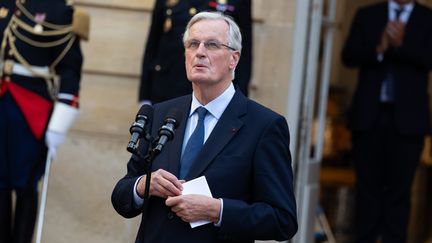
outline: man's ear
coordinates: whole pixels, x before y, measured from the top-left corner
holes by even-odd
[[[233,51],[232,55],[231,56],[230,63],[229,67],[232,69],[235,69],[239,61],[240,57],[240,52],[238,51]]]

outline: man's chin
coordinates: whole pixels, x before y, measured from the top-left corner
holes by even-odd
[[[191,82],[198,83],[208,80],[208,76],[206,75],[191,75],[191,77],[189,79]]]

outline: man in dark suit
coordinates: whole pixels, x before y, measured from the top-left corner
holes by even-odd
[[[194,16],[188,24],[184,37],[187,76],[192,83],[193,90],[191,94],[154,105],[154,118],[151,124],[152,135],[157,133],[170,109],[175,108],[184,113],[173,140],[154,161],[149,188],[150,197],[142,199],[147,177],[143,160],[134,155],[128,163],[128,173],[115,186],[112,196],[112,203],[117,212],[127,218],[134,217],[142,213],[143,200],[147,200],[148,208],[141,223],[136,242],[252,242],[256,239],[269,240],[286,240],[291,238],[297,231],[296,207],[293,189],[293,179],[289,146],[289,134],[285,118],[269,109],[246,98],[232,83],[233,73],[240,58],[241,46],[241,35],[238,27],[232,19],[220,13],[214,12],[203,12]],[[204,175],[213,197],[193,194],[182,195],[183,183]],[[212,222],[192,229],[188,223],[205,220]],[[198,150],[190,150],[190,145],[196,142],[199,136],[202,148]],[[145,155],[148,146],[144,145],[139,150]],[[192,159],[194,151],[199,153]]]
[[[379,237],[383,243],[405,242],[410,209],[410,190],[422,149],[424,136],[430,132],[428,84],[428,75],[432,67],[432,11],[419,3],[408,0],[392,0],[360,9],[355,15],[350,32],[343,51],[343,61],[348,67],[359,67],[359,77],[349,116],[349,125],[353,135],[353,153],[357,179],[357,242],[375,242]]]
[[[145,50],[143,57],[139,95],[139,99],[140,103],[156,103],[191,93],[191,85],[186,76],[184,65],[184,48],[181,38],[187,23],[194,15],[202,11],[219,11],[232,16],[239,26],[241,30],[243,38],[242,44],[245,51],[237,69],[234,82],[247,97],[248,91],[248,87],[251,76],[252,64],[252,31],[251,0],[157,0],[153,10],[152,19]]]

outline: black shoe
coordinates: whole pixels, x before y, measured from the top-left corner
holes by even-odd
[[[0,190],[0,243],[10,243],[11,241],[11,226],[12,204],[11,191],[9,190]]]
[[[31,243],[32,241],[36,219],[37,214],[38,198],[38,192],[17,192],[17,198],[16,203],[14,223],[13,234],[13,243]]]

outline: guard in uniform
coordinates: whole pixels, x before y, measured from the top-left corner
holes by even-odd
[[[252,55],[252,33],[251,0],[156,0],[153,12],[151,25],[143,59],[139,97],[140,103],[156,103],[180,96],[188,94],[192,92],[191,83],[187,80],[184,62],[184,48],[182,40],[182,35],[189,20],[197,13],[203,11],[219,11],[232,16],[241,29],[243,40],[242,44],[243,46],[242,56],[236,69],[234,83],[246,96],[248,93],[248,85],[251,77]]]
[[[28,243],[32,241],[37,211],[38,194],[37,189],[37,184],[43,173],[48,152],[53,158],[57,148],[63,141],[78,112],[78,96],[83,58],[80,47],[80,38],[88,38],[88,15],[73,8],[71,1],[65,0],[1,0],[0,5],[0,169],[0,243]],[[15,207],[12,206],[12,192],[16,194]]]

